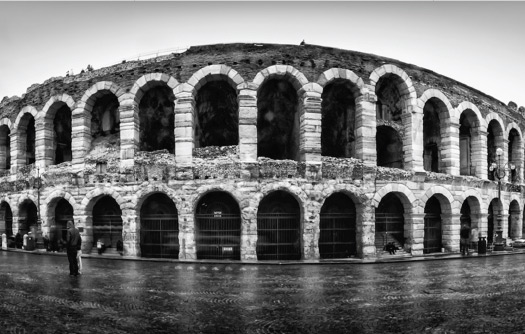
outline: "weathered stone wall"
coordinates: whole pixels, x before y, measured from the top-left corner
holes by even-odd
[[[252,260],[257,258],[257,210],[262,199],[272,191],[281,190],[292,194],[301,208],[301,254],[304,259],[319,259],[320,211],[325,200],[337,191],[346,194],[356,207],[356,236],[358,257],[376,256],[375,231],[375,210],[385,195],[394,194],[403,202],[405,249],[416,255],[422,254],[425,235],[425,203],[432,197],[438,198],[441,208],[442,244],[446,251],[459,251],[459,211],[465,200],[476,204],[470,208],[482,236],[488,233],[488,204],[498,196],[497,182],[487,180],[488,152],[494,149],[487,137],[489,122],[497,122],[501,130],[497,141],[504,151],[503,162],[508,162],[509,135],[512,131],[513,151],[524,152],[525,120],[521,109],[512,104],[508,107],[493,98],[455,81],[424,69],[392,59],[349,51],[313,46],[231,44],[193,47],[185,52],[143,61],[128,62],[74,76],[53,78],[40,85],[33,85],[22,98],[5,98],[0,104],[0,125],[7,125],[12,135],[0,140],[0,152],[5,151],[5,141],[10,140],[12,167],[0,179],[0,200],[8,204],[13,211],[13,232],[18,230],[20,204],[26,199],[39,204],[43,232],[48,233],[58,199],[66,199],[74,209],[74,219],[83,230],[86,252],[93,245],[92,208],[101,196],[108,195],[115,199],[122,210],[124,247],[127,255],[140,256],[140,209],[145,199],[153,193],[165,193],[176,205],[179,221],[179,258],[191,259],[196,257],[195,208],[200,198],[210,191],[226,191],[238,202],[241,212],[241,259]],[[218,147],[208,146],[200,148],[195,137],[199,89],[208,83],[223,80],[237,93],[239,145]],[[263,86],[274,79],[287,82],[288,88],[275,94],[293,93],[290,101],[282,100],[293,105],[291,118],[294,153],[286,156],[294,160],[275,160],[258,155],[260,106],[264,105],[263,117],[271,118],[279,107],[267,100],[261,105]],[[354,98],[347,131],[354,137],[351,157],[335,158],[321,156],[322,106],[323,89],[336,80],[345,81]],[[174,99],[174,153],[166,151],[141,152],[140,104],[151,89],[160,86]],[[57,109],[57,105],[69,107],[72,113],[72,161],[56,165],[51,162],[53,118],[49,116]],[[424,138],[423,114],[429,100],[439,106],[440,130],[430,136],[441,136],[439,143],[440,173],[424,171]],[[403,169],[377,167],[376,128],[382,125],[393,127],[401,136]],[[507,217],[510,206],[523,208],[523,162],[523,154],[512,154],[520,176],[514,180],[503,178],[501,202],[503,220],[503,236],[507,237]],[[110,96],[112,105],[118,101],[119,132],[92,137],[98,131],[91,113],[100,114],[97,102]],[[468,112],[472,120],[472,176],[460,174],[460,116]],[[25,141],[20,136],[24,131],[25,121],[33,117],[36,129],[36,164],[24,164]],[[395,108],[395,120],[376,118],[378,104]],[[523,229],[523,209],[513,219],[513,237],[520,237]],[[375,96],[386,77],[392,85],[386,95]],[[44,181],[39,191],[34,185],[39,176]]]

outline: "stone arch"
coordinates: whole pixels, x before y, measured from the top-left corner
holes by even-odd
[[[167,186],[163,184],[157,184],[153,185],[152,184],[140,189],[134,197],[132,203],[129,205],[135,210],[137,217],[140,216],[140,212],[142,205],[147,198],[151,195],[156,193],[160,193],[164,194],[171,199],[177,208],[180,208],[182,204],[180,198],[174,190]]]
[[[44,166],[60,163],[66,161],[71,161],[72,157],[72,111],[74,110],[75,102],[72,97],[66,94],[59,94],[51,97],[46,104],[40,114],[41,120],[39,120],[38,132],[43,133],[43,137],[44,141],[37,148],[37,160],[43,160]]]
[[[23,117],[27,114],[31,115],[35,120],[40,118],[39,113],[35,107],[31,106],[26,106],[21,109],[16,118],[13,127],[13,129],[18,129],[20,126],[20,121],[21,123]]]
[[[448,189],[442,186],[433,186],[426,191],[424,195],[420,199],[420,200],[424,208],[426,202],[433,196],[436,196],[441,205],[442,213],[450,215],[457,209],[454,205],[455,203],[454,198]]]
[[[212,192],[222,192],[226,193],[234,199],[241,211],[245,208],[241,205],[241,200],[242,196],[236,190],[233,186],[231,186],[220,184],[222,185],[204,185],[198,188],[189,200],[191,204],[191,209],[193,213],[196,211],[198,203],[203,197]]]
[[[306,135],[304,130],[305,122],[306,104],[312,103],[316,105],[320,102],[319,95],[316,91],[321,87],[316,84],[309,84],[305,76],[291,66],[281,65],[274,65],[259,72],[253,82],[254,88],[257,92],[257,156],[279,160],[286,159],[298,161],[305,158],[304,139]]]
[[[129,132],[130,132],[123,141],[123,149],[130,148],[134,150],[149,151],[154,151],[162,149],[167,149],[171,154],[175,153],[175,99],[174,90],[179,83],[175,78],[163,73],[148,73],[139,78],[134,84],[128,95],[132,100],[127,101],[123,104],[131,104],[133,111],[133,117],[128,117],[122,120]]]
[[[238,92],[239,88],[237,88],[245,82],[241,75],[235,70],[230,67],[226,65],[220,64],[213,64],[200,69],[191,76],[186,82],[187,86],[180,86],[190,93],[195,97],[199,89],[208,82],[224,80],[225,79],[230,85],[233,88]]]
[[[301,189],[286,182],[287,183],[271,184],[267,185],[261,188],[261,190],[252,196],[249,207],[252,208],[256,213],[259,206],[260,201],[265,197],[272,192],[277,191],[282,191],[287,192],[294,197],[300,206],[302,216],[306,212],[305,207],[308,198],[305,192]],[[243,208],[241,205],[241,211]]]
[[[0,172],[6,172],[6,173],[10,170],[11,164],[11,138],[10,136],[12,128],[12,122],[7,118],[2,118],[0,121]]]
[[[245,86],[244,80],[239,73],[228,66],[224,65],[210,65],[199,70],[187,81],[185,85],[179,85],[183,89],[189,90],[194,104],[192,119],[193,123],[193,131],[194,147],[219,146],[225,146],[238,145],[239,141],[239,120],[242,116],[239,113],[240,98],[239,97],[240,89]]]
[[[115,200],[122,210],[126,209],[133,208],[128,201],[127,201],[115,190],[111,188],[101,187],[103,188],[97,188],[90,191],[85,195],[80,204],[80,209],[84,215],[89,216],[98,197],[106,195],[110,196]]]
[[[179,84],[177,80],[171,76],[167,74],[161,73],[148,73],[139,78],[133,85],[128,95],[133,99],[134,103],[138,105],[143,96],[147,90],[158,85],[165,84],[173,91],[177,86]]]
[[[36,160],[36,134],[37,124],[36,120],[40,117],[38,112],[33,106],[25,106],[19,113],[14,124],[14,128],[11,132],[12,139],[11,140],[11,155],[13,160],[12,163],[13,167],[17,168],[23,166],[33,164]]]
[[[419,200],[415,197],[413,193],[409,188],[402,184],[388,184],[379,189],[376,193],[372,199],[372,207],[377,208],[383,197],[390,193],[395,193],[400,194],[399,198],[404,206],[406,214],[410,213],[418,207]]]
[[[51,214],[49,210],[50,210],[52,206],[56,204],[60,199],[64,199],[69,202],[69,203],[73,208],[75,211],[80,210],[80,208],[75,199],[74,196],[62,189],[56,189],[49,194],[43,202],[42,205],[45,209],[45,211],[41,211],[46,213],[48,217]]]
[[[472,103],[466,101],[461,103],[456,107],[455,112],[458,117],[459,133],[459,152],[460,159],[459,164],[461,175],[470,175],[485,178],[487,177],[487,166],[486,151],[487,143],[485,138],[486,134],[487,125],[478,108]]]
[[[507,161],[507,146],[506,139],[508,138],[506,135],[506,128],[500,116],[493,112],[492,112],[487,115],[485,119],[487,126],[487,149],[486,153],[487,167],[488,168],[487,173],[489,180],[495,180],[495,176],[491,171],[492,167],[491,165],[498,160],[496,153],[497,149],[501,149],[502,151],[501,161],[503,165]]]
[[[292,66],[288,65],[274,65],[264,69],[257,73],[257,74],[253,80],[254,90],[259,90],[259,89],[265,81],[271,78],[283,76],[287,80],[292,84],[296,91],[298,91],[305,85],[309,83],[305,75],[298,70]]]
[[[521,198],[518,196],[514,196],[510,198],[510,202],[508,212],[508,216],[506,233],[506,237],[513,240],[517,238],[521,235],[523,214],[521,210],[522,204]]]
[[[426,171],[439,172],[447,172],[450,174],[457,174],[457,167],[455,159],[452,159],[454,149],[459,146],[457,134],[453,129],[451,125],[456,123],[456,120],[451,120],[451,113],[453,109],[447,97],[440,91],[436,89],[430,89],[425,91],[418,101],[416,112],[423,114],[422,123],[423,133],[422,137],[423,141],[422,145],[423,151],[423,167]]]
[[[374,94],[376,103],[375,107],[376,119],[376,152],[377,162],[379,166],[404,169],[422,169],[422,154],[418,145],[420,133],[417,129],[422,115],[413,114],[416,106],[417,95],[410,78],[407,73],[397,66],[390,64],[385,64],[375,69],[370,75],[370,93]]]
[[[368,90],[362,79],[352,71],[350,70],[339,68],[332,68],[327,70],[321,74],[318,78],[317,83],[323,88],[335,80],[339,78],[341,79],[345,79],[351,82],[357,88],[356,95],[362,95],[367,94]]]
[[[507,179],[511,182],[515,182],[519,183],[523,180],[524,154],[524,147],[525,149],[524,141],[521,129],[515,122],[508,123],[505,131],[508,145],[507,156],[507,161],[515,166],[515,169],[510,171]]]
[[[120,123],[119,109],[127,98],[128,94],[120,87],[116,84],[110,81],[101,81],[94,84],[89,88],[85,92],[81,98],[77,103],[75,108],[72,112],[72,121],[80,128],[75,130],[76,136],[74,136],[72,145],[77,148],[73,151],[72,164],[81,163],[85,155],[89,152],[93,138],[93,130],[92,126],[93,112],[97,110],[97,102],[109,100],[108,105],[112,105],[114,100],[117,105],[115,110],[108,110],[109,114],[114,113],[116,118],[113,122]],[[107,108],[107,105],[102,106]]]

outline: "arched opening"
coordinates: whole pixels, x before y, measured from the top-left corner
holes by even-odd
[[[213,81],[205,84],[199,89],[196,98],[195,129],[195,146],[197,147],[238,145],[238,108],[237,95],[235,90],[227,81]]]
[[[167,85],[160,85],[148,89],[140,101],[139,106],[140,138],[140,151],[147,151],[166,150],[173,155],[175,146],[174,131],[174,102],[175,98],[172,90]]]
[[[336,79],[332,82],[324,87],[322,95],[322,124],[321,139],[322,155],[339,158],[344,158],[355,157],[355,121],[356,105],[355,100],[357,93],[357,87],[348,80],[342,79]]]
[[[498,218],[498,217],[501,213],[501,205],[498,199],[493,199],[490,203],[488,209],[488,222],[487,239],[487,243],[490,244],[494,243],[496,241],[495,236],[497,230]]]
[[[441,172],[444,168],[440,165],[441,155],[442,124],[444,120],[444,113],[446,108],[443,102],[435,98],[431,98],[426,102],[423,110],[424,114],[423,119],[423,162],[425,170],[431,172]]]
[[[19,232],[21,236],[22,236],[30,232],[34,235],[36,235],[37,225],[37,207],[31,200],[27,199],[20,204],[19,209],[19,218],[18,216]]]
[[[347,258],[357,253],[356,242],[356,209],[352,200],[346,195],[342,193],[336,193],[327,198],[321,209],[320,218],[320,227],[319,250],[321,258]]]
[[[73,221],[73,208],[70,203],[66,200],[62,198],[57,203],[54,212],[54,221],[49,221],[50,225],[50,233],[49,237],[50,243],[50,251],[57,251],[63,248],[65,244],[67,237],[67,221]]]
[[[425,206],[424,229],[424,243],[423,254],[441,252],[442,244],[442,231],[441,210],[441,206],[438,199],[433,195],[427,202]]]
[[[388,243],[393,243],[398,248],[402,249],[405,243],[404,228],[404,207],[401,201],[395,193],[389,193],[382,199],[375,211],[375,243],[376,249],[383,250]]]
[[[509,210],[508,221],[508,238],[513,240],[517,238],[518,236],[519,220],[520,210],[519,203],[515,200],[513,200],[510,204]]]
[[[6,125],[2,125],[0,128],[0,172],[8,172],[11,168],[10,135],[10,128]]]
[[[54,163],[57,164],[72,160],[72,126],[71,111],[69,107],[65,104],[57,110],[53,121],[54,135],[54,153],[55,151]]]
[[[300,206],[296,199],[290,194],[283,191],[274,191],[263,198],[260,203],[257,214],[257,228],[258,238],[256,247],[258,260],[297,260],[301,258]]]
[[[472,110],[468,109],[461,114],[460,119],[460,127],[459,131],[460,137],[460,175],[468,175],[475,176],[475,166],[473,166],[473,152],[472,147],[474,139],[473,131],[478,128],[479,124],[477,118],[475,114]]]
[[[518,171],[521,169],[522,165],[520,150],[521,144],[521,139],[518,131],[514,128],[509,131],[508,155],[509,166],[514,164],[515,168],[509,168],[509,180],[512,182],[520,182],[519,175]]]
[[[258,156],[267,158],[280,160],[285,159],[294,160],[298,160],[299,156],[299,140],[300,122],[298,108],[298,98],[297,93],[292,84],[286,80],[282,79],[268,79],[258,91],[257,105],[258,111],[257,129],[258,133]]]
[[[174,203],[168,196],[162,193],[156,193],[149,196],[142,205],[140,211],[140,221],[141,225],[140,232],[140,245],[142,257],[157,258],[173,258],[177,259],[179,256],[179,235],[178,212]]]
[[[401,137],[397,131],[388,126],[378,126],[376,136],[377,164],[377,166],[383,167],[398,168],[402,169],[404,164],[403,157],[403,142]]]
[[[487,133],[487,152],[488,180],[495,180],[494,170],[491,171],[491,167],[492,163],[497,163],[498,156],[497,158],[496,152],[498,148],[503,148],[503,132],[500,125],[496,120],[491,120],[488,126]]]
[[[103,242],[106,248],[111,248],[112,250],[116,250],[117,244],[120,240],[122,243],[122,232],[123,228],[122,219],[122,212],[117,202],[110,195],[105,195],[98,199],[93,208],[93,246],[96,247],[96,244],[99,240]]]
[[[479,201],[475,197],[469,196],[463,203],[460,212],[460,227],[466,225],[470,228],[470,233],[469,248],[476,250],[477,248],[478,239],[482,236],[480,232],[479,226],[479,222],[480,206]]]
[[[26,113],[22,118],[19,125],[18,132],[18,144],[19,142],[18,150],[19,160],[25,165],[29,165],[35,163],[35,122],[34,118],[30,113]]]
[[[399,88],[403,84],[403,80],[397,75],[389,73],[382,76],[376,84],[375,91],[377,97],[376,108],[376,115],[378,120],[398,122],[401,123],[401,115],[403,111],[404,105]]]
[[[11,209],[8,203],[4,202],[2,202],[0,206],[0,237],[4,232],[8,238],[9,237],[13,236],[13,232],[12,225],[13,218]]]
[[[91,120],[92,148],[103,146],[109,144],[113,146],[120,147],[120,128],[119,101],[115,95],[108,91],[100,91],[98,94],[91,113]]]
[[[229,259],[240,260],[240,241],[241,219],[239,206],[233,197],[227,193],[222,191],[213,191],[202,197],[197,204],[195,216],[195,237],[197,249],[197,259]]]

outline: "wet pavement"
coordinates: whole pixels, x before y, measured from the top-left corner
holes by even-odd
[[[83,275],[75,278],[68,276],[67,257],[0,251],[0,333],[328,333],[523,333],[525,328],[525,254],[427,261],[366,264],[315,264],[269,265],[130,261],[88,258],[83,259]]]

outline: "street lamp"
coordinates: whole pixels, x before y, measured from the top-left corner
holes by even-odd
[[[42,183],[39,172],[39,168],[37,165],[37,176],[34,180],[34,186],[37,190],[37,230],[35,238],[36,238],[36,248],[38,249],[42,249],[44,248],[42,235],[42,225],[40,213],[40,190],[42,186]]]
[[[497,148],[496,153],[496,162],[493,162],[489,168],[489,170],[494,172],[494,176],[498,181],[498,201],[500,206],[500,210],[497,216],[497,222],[495,230],[496,238],[494,242],[494,251],[504,251],[504,244],[502,236],[503,231],[502,224],[503,216],[502,218],[503,208],[501,202],[501,179],[506,176],[506,169],[515,170],[516,166],[512,163],[508,163],[502,164],[501,158],[502,160],[503,151],[501,148]]]

